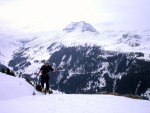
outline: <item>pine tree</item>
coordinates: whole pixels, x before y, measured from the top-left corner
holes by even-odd
[[[5,73],[5,71],[3,67],[1,71],[3,73]]]
[[[22,77],[22,72],[20,72],[19,77],[19,78]]]
[[[14,76],[15,76],[15,75],[14,71],[11,71],[11,75]]]
[[[10,70],[11,69],[7,68],[6,74],[11,75]]]

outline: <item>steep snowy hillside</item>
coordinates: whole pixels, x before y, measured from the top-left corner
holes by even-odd
[[[13,52],[19,48],[19,46],[20,48],[22,44],[18,42],[10,37],[4,37],[0,35],[0,63],[5,65],[8,66],[8,62],[12,59]]]
[[[149,110],[150,105],[150,101],[140,100],[131,99],[124,97],[120,97],[108,95],[48,95],[44,96],[38,96],[26,97],[15,99],[4,101],[0,101],[1,111],[3,113],[150,113],[150,108]]]
[[[149,55],[150,51],[150,47],[149,43],[150,43],[149,31],[141,32],[127,32],[119,31],[121,32],[109,31],[105,31],[98,33],[100,34],[95,33],[96,31],[95,29],[93,33],[93,27],[87,23],[80,21],[82,22],[76,22],[71,24],[64,28],[63,32],[56,32],[48,34],[50,35],[45,35],[41,36],[34,40],[29,42],[23,46],[17,51],[13,54],[13,58],[12,59],[9,63],[9,65],[19,72],[28,73],[26,74],[31,74],[36,71],[39,67],[45,61],[43,60],[48,60],[52,54],[56,51],[57,51],[63,46],[71,47],[74,46],[83,45],[87,45],[85,44],[92,46],[94,45],[101,46],[103,50],[115,51],[124,52],[140,52],[144,53],[143,59],[150,59]],[[89,30],[85,31],[87,32],[82,32],[82,30],[86,28],[85,26],[89,26]],[[70,32],[64,32],[65,31],[69,29],[74,29]],[[18,61],[13,61],[18,58]],[[75,31],[77,30],[75,29],[81,29],[79,30]]]
[[[113,48],[117,50],[119,50],[123,52],[140,52],[144,53],[144,59],[146,59],[150,60],[150,45],[149,47],[150,41],[150,31],[145,32],[147,31],[143,32],[131,32],[123,33],[122,35],[117,41]]]
[[[14,70],[22,73],[30,74],[35,73],[38,68],[43,64],[45,60],[48,60],[52,53],[53,53],[58,50],[61,46],[61,43],[56,43],[55,41],[59,40],[59,35],[58,37],[57,32],[46,37],[41,37],[29,42],[23,46],[18,49],[13,55],[12,60],[10,60],[9,65],[10,66],[14,65],[13,66]],[[13,60],[16,59],[18,60]]]
[[[138,95],[142,96],[148,89],[149,91],[150,83],[150,62],[139,59],[141,57],[143,57],[144,53],[123,53],[111,51],[106,51],[101,49],[101,47],[97,46],[79,46],[75,47],[63,47],[58,51],[53,54],[50,58],[50,63],[55,63],[55,64],[58,68],[61,71],[57,72],[57,76],[51,74],[51,78],[50,83],[52,87],[52,88],[56,89],[59,87],[61,91],[68,93],[87,93],[108,92],[115,92],[121,94],[127,94]],[[150,99],[150,95],[147,93],[147,94],[146,98]]]
[[[37,94],[41,94],[36,91],[35,90],[33,86],[32,86],[28,83],[27,83],[25,79],[21,78],[19,78],[8,75],[1,73],[0,74],[0,100],[7,100],[16,98],[21,97],[27,96],[31,96],[33,95],[33,91]]]
[[[6,31],[2,32],[4,31],[0,31],[0,64],[2,64],[6,66],[8,66],[9,61],[11,60],[13,56],[12,56],[14,53],[15,52],[21,47],[37,38],[38,37],[45,36],[49,35],[49,32],[45,32],[31,33],[25,33],[15,32],[15,30],[12,32],[10,34],[8,30],[8,32]]]

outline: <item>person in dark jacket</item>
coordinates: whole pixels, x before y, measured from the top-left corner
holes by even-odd
[[[49,92],[49,75],[50,71],[56,72],[58,70],[56,68],[52,68],[49,64],[49,61],[46,61],[44,65],[41,67],[39,72],[38,75],[41,73],[41,83],[42,91],[45,91],[44,87],[44,83],[46,83],[46,91]]]

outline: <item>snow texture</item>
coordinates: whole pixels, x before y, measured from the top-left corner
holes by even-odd
[[[129,99],[124,97],[120,97],[108,95],[69,95],[63,94],[61,95],[54,95],[38,96],[34,96],[18,98],[10,100],[5,101],[1,101],[0,104],[1,108],[1,112],[6,113],[42,113],[40,112],[49,113],[149,113],[150,111],[149,106],[150,108],[150,102],[148,101],[139,100]]]

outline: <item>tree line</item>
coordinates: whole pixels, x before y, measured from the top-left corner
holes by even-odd
[[[3,67],[1,70],[1,72],[7,74],[8,75],[15,76],[15,75],[14,71],[13,71],[8,68],[4,69]]]

